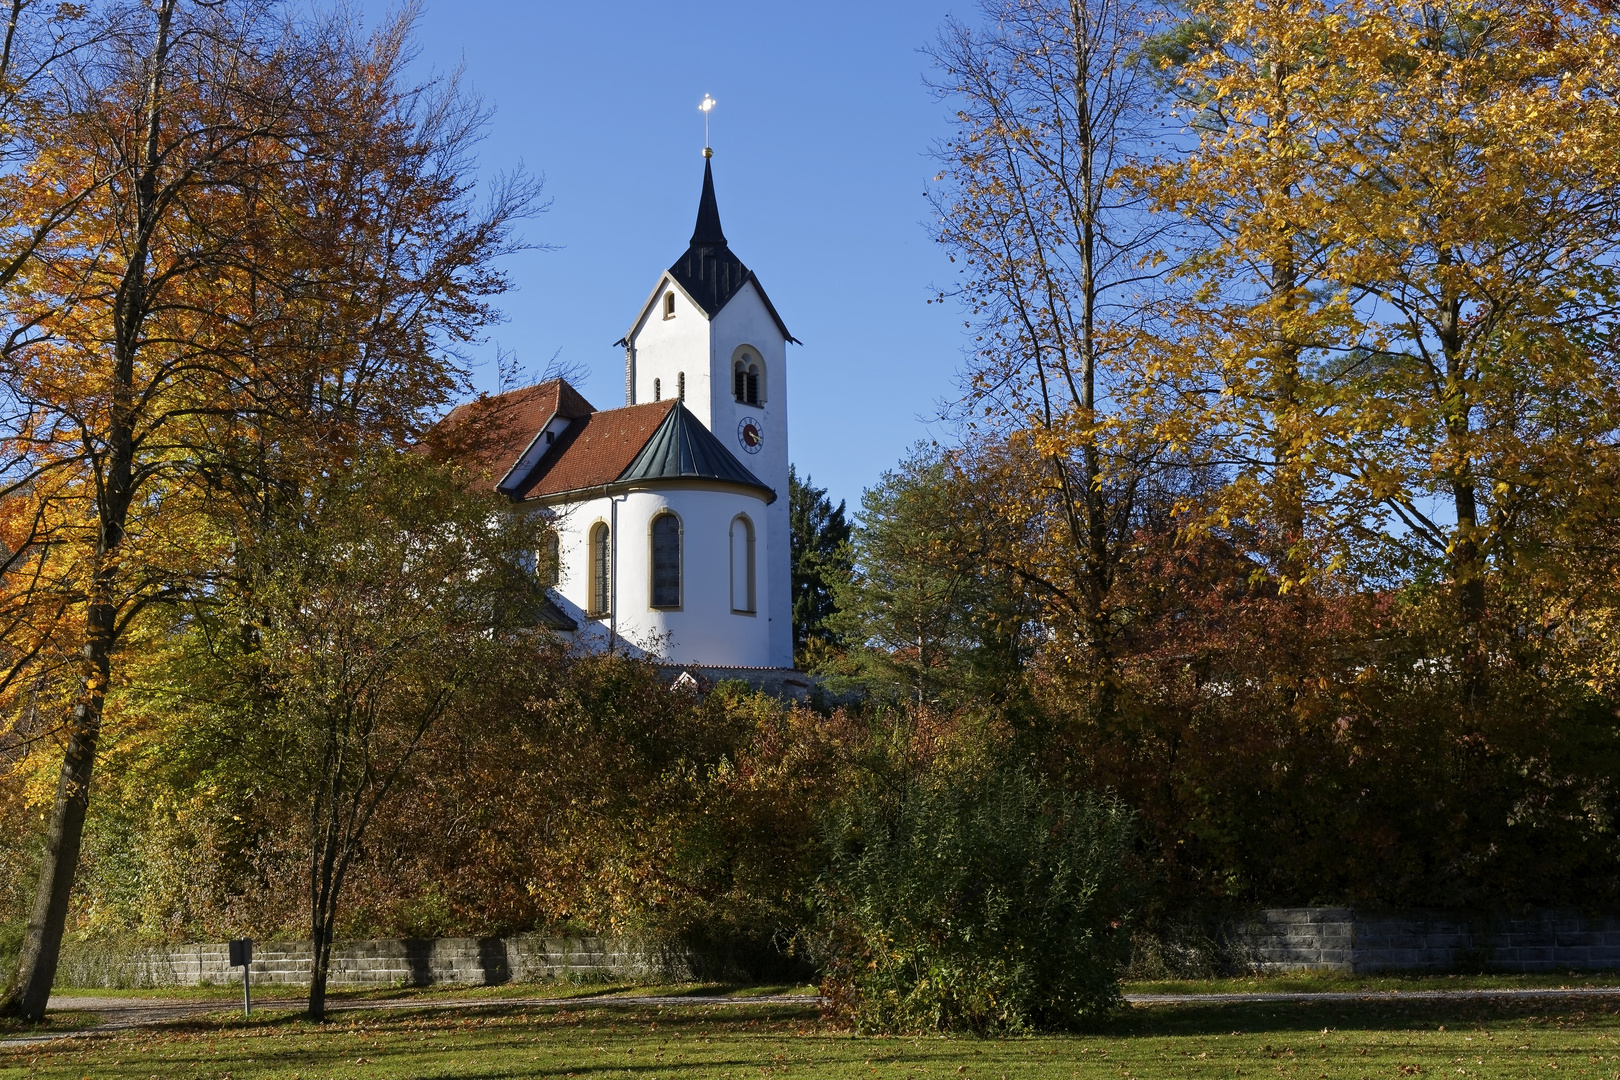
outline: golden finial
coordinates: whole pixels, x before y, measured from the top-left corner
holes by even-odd
[[[703,152],[704,158],[712,158],[713,151],[709,144],[709,113],[717,103],[707,92],[698,107],[704,115],[705,131],[705,144]]]

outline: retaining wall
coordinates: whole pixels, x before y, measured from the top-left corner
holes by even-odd
[[[1360,973],[1383,971],[1502,971],[1620,970],[1620,919],[1555,910],[1511,917],[1435,912],[1369,912],[1343,907],[1265,909],[1222,926],[1216,935],[1188,948],[1167,941],[1154,943],[1157,954],[1184,952],[1184,963],[1168,963],[1165,974],[1211,974],[1230,970],[1275,971],[1321,969]],[[332,986],[464,984],[632,980],[682,981],[696,977],[747,977],[746,966],[678,949],[650,947],[626,939],[521,937],[502,938],[387,939],[336,943],[329,978]],[[56,983],[63,987],[153,987],[239,982],[241,970],[230,967],[225,943],[124,948],[98,943],[64,945]],[[257,943],[249,977],[254,984],[307,984],[314,961],[309,943]]]
[[[1365,912],[1350,908],[1266,909],[1239,923],[1231,937],[1243,965],[1262,972],[1317,968],[1360,973],[1397,970],[1530,972],[1583,969],[1620,970],[1620,919],[1562,911],[1548,911],[1509,917],[1436,912]]]
[[[684,980],[692,977],[690,958],[677,950],[645,948],[624,939],[522,937],[500,938],[389,939],[335,943],[328,979],[330,986],[463,984],[494,985],[509,982],[580,982],[632,979]],[[241,969],[229,967],[226,943],[122,948],[86,943],[64,946],[55,982],[62,987],[151,987],[233,983],[241,980]],[[313,951],[309,942],[256,942],[248,976],[253,985],[308,984],[313,965]]]

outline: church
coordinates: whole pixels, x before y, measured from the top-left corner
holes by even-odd
[[[732,252],[723,233],[714,188],[711,151],[707,150],[695,228],[687,248],[659,278],[621,340],[625,366],[624,407],[599,410],[563,379],[552,380],[453,409],[444,424],[478,432],[464,455],[479,478],[524,511],[545,515],[553,527],[546,564],[554,567],[546,621],[582,650],[622,650],[675,666],[725,669],[792,669],[793,661],[789,544],[786,345],[795,341],[754,273]]]

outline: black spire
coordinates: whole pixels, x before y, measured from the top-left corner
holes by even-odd
[[[692,298],[712,317],[750,278],[750,271],[728,247],[721,226],[714,189],[710,160],[706,156],[703,185],[695,228],[687,250],[670,269],[671,273]]]
[[[705,161],[705,170],[696,224],[690,242],[694,246],[705,246],[720,247],[727,243],[721,226],[714,189],[710,159],[706,154]]]
[[[670,267],[669,272],[682,288],[712,319],[733,296],[749,282],[753,282],[785,337],[794,341],[751,271],[728,247],[720,222],[710,163],[706,152],[704,179],[695,228],[687,250]]]

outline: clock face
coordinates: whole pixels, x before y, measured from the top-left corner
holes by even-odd
[[[757,421],[752,418],[745,418],[739,424],[737,434],[738,442],[745,452],[756,455],[761,449],[763,442],[763,433]]]

